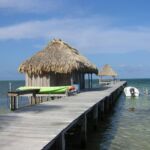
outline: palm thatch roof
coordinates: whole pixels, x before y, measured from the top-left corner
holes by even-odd
[[[22,73],[26,73],[29,75],[41,75],[43,74],[52,72],[57,73],[63,73],[67,74],[68,73],[72,73],[73,71],[77,71],[87,73],[98,73],[98,70],[95,65],[91,63],[88,59],[81,55],[78,51],[67,44],[61,40],[55,40],[55,39],[48,43],[48,44],[44,49],[38,52],[33,56],[21,64],[18,70]]]
[[[100,76],[111,76],[116,77],[117,75],[117,73],[112,69],[110,65],[107,64],[103,66],[105,67],[102,68],[102,70],[99,70],[101,71],[97,74]]]

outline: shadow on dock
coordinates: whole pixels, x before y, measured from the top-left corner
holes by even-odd
[[[28,106],[18,109],[19,110],[14,111],[14,113],[20,113],[18,112],[22,113],[29,112],[39,113],[49,111],[60,110],[60,112],[62,108],[63,110],[64,106],[54,105],[52,104],[48,105],[43,103],[43,104],[38,105]]]

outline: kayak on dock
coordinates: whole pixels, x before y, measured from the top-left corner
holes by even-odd
[[[124,90],[125,96],[130,97],[138,97],[140,93],[138,89],[134,87],[125,87]]]
[[[32,86],[34,87],[28,86],[30,87],[26,86],[22,86],[24,87],[20,87],[16,90],[21,91],[22,91],[34,89],[40,89],[39,94],[60,94],[73,91],[75,90],[75,87],[73,86],[62,86],[48,87],[36,87]]]

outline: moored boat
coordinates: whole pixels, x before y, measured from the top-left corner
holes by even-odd
[[[140,93],[138,89],[134,87],[125,87],[124,90],[125,96],[130,97],[138,97]]]

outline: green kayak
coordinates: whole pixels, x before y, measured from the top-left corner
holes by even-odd
[[[30,87],[26,86],[22,86],[24,87],[19,87],[17,90],[21,91],[33,89],[40,89],[39,95],[40,94],[60,94],[64,93],[68,90],[69,91],[74,90],[74,87],[72,86],[62,86],[48,87],[34,87],[28,86]]]

